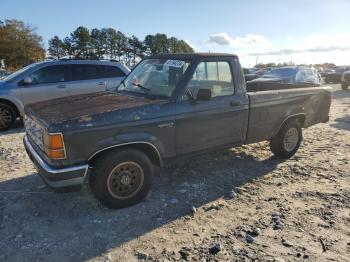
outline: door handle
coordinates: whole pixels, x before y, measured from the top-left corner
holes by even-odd
[[[106,85],[106,82],[98,82],[97,85],[102,86]]]
[[[230,104],[232,106],[237,106],[241,105],[241,102],[239,101],[231,101]]]
[[[58,85],[57,88],[66,88],[66,85],[62,84],[60,85]]]

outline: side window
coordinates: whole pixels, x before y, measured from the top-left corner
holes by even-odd
[[[104,66],[105,70],[105,76],[106,78],[110,78],[125,77],[126,75],[119,67],[115,66]]]
[[[29,76],[32,80],[32,85],[38,84],[42,84],[57,83],[67,81],[69,80],[69,73],[68,66],[66,65],[56,65],[52,66],[48,66],[44,68],[42,68],[34,72]]]
[[[202,62],[198,65],[196,70],[193,76],[189,82],[187,88],[191,90],[195,97],[199,89],[211,89],[212,97],[230,96],[234,94],[234,86],[232,76],[231,68],[229,63],[225,61],[220,61],[216,62]]]
[[[316,83],[318,82],[318,78],[311,69],[300,69],[296,75],[296,82],[312,83]]]
[[[103,71],[103,67],[97,65],[77,64],[72,64],[71,67],[72,80],[74,81],[83,80],[97,79],[105,77],[104,76]]]

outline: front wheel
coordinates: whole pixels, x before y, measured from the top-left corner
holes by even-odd
[[[10,106],[6,104],[0,103],[0,131],[5,131],[12,127],[16,119],[16,113],[14,109]]]
[[[347,90],[348,89],[348,85],[344,83],[342,83],[341,88],[342,86],[342,90]]]
[[[284,124],[279,132],[275,137],[271,139],[270,144],[271,151],[275,154],[274,155],[278,156],[282,158],[289,158],[293,156],[297,151],[300,145],[302,138],[302,130],[300,124],[297,120],[293,120],[288,122]]]
[[[130,206],[139,202],[146,196],[150,189],[153,175],[153,166],[149,158],[141,151],[134,149],[125,149],[120,151],[112,151],[99,158],[93,168],[94,172],[89,179],[90,186],[97,199],[105,206],[116,209]]]

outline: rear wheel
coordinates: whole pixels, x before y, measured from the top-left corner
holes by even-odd
[[[344,83],[342,83],[341,88],[342,86],[342,90],[347,90],[348,88],[348,84]]]
[[[289,158],[293,156],[297,151],[300,145],[302,138],[302,131],[300,123],[296,120],[292,120],[285,123],[279,132],[275,137],[271,139],[270,144],[271,151],[275,154],[273,155],[279,156],[282,158]]]
[[[141,151],[134,149],[125,149],[121,151],[112,151],[99,159],[93,168],[94,171],[89,180],[91,189],[99,201],[104,205],[110,208],[121,208],[130,206],[139,202],[146,196],[150,189],[153,175],[153,166],[149,158]]]
[[[2,103],[0,103],[0,131],[4,131],[7,130],[11,127],[12,127],[16,119],[16,113],[14,109],[9,105]]]

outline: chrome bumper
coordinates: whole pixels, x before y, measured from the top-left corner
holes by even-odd
[[[39,174],[42,178],[50,187],[54,188],[63,188],[82,185],[86,178],[88,171],[89,167],[87,164],[65,168],[57,169],[53,168],[46,163],[39,155],[35,150],[28,140],[27,135],[24,138],[24,145],[27,152],[35,167]]]

